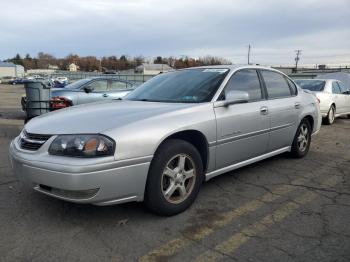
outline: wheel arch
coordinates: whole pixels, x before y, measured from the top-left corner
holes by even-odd
[[[314,126],[315,122],[313,116],[311,115],[307,115],[303,117],[301,121],[304,119],[308,120],[308,122],[309,122],[311,126],[311,130],[314,130]]]
[[[156,152],[163,143],[170,139],[180,139],[185,141],[193,145],[198,151],[201,157],[203,166],[203,174],[204,176],[208,167],[209,159],[209,145],[206,136],[201,132],[197,130],[191,129],[187,130],[178,131],[169,135],[162,139],[162,140],[157,147]]]

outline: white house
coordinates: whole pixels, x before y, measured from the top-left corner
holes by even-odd
[[[0,60],[0,78],[3,77],[7,76],[14,77],[23,77],[24,75],[24,67],[20,65],[17,65],[12,63],[6,62],[1,62]]]
[[[147,75],[154,75],[158,74],[162,72],[166,72],[172,70],[173,70],[173,68],[166,64],[149,64],[145,63],[135,68],[135,72],[141,73]]]
[[[76,72],[77,71],[79,67],[74,63],[72,63],[68,65],[68,70],[72,72]]]

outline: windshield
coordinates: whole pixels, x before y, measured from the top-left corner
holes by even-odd
[[[312,91],[323,91],[325,85],[325,81],[321,80],[295,80],[295,81],[302,89],[306,89]]]
[[[129,100],[141,101],[162,102],[187,103],[193,103],[210,102],[215,93],[229,71],[229,69],[218,69],[202,68],[200,69],[194,69],[174,71],[161,74],[151,79],[126,96],[124,99]]]
[[[92,80],[88,78],[86,79],[82,79],[67,85],[68,86],[63,87],[66,89],[77,89],[79,88],[86,83]]]

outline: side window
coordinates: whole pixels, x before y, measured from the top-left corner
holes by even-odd
[[[341,93],[344,94],[348,94],[348,92],[347,91],[349,90],[345,87],[344,83],[340,82],[338,82],[338,84],[340,88]]]
[[[292,95],[297,95],[297,88],[295,84],[288,78],[286,78],[291,90]]]
[[[90,86],[94,89],[93,92],[103,92],[107,91],[107,80],[96,80],[92,82],[88,85]]]
[[[127,88],[127,84],[126,82],[118,81],[111,81],[111,83],[110,90],[113,91],[122,89],[126,89]]]
[[[333,81],[335,82],[332,82],[332,93],[335,94],[340,94],[341,92],[340,93],[340,88],[337,82]]]
[[[256,70],[250,69],[243,69],[233,74],[233,75],[228,82],[225,88],[225,93],[229,90],[243,91],[248,92],[250,99],[250,101],[257,101],[262,99],[263,97],[259,79],[258,75]]]
[[[268,97],[271,98],[280,98],[287,97],[291,96],[291,90],[284,76],[283,75],[276,72],[266,70],[262,70],[261,73],[263,77],[267,89]]]

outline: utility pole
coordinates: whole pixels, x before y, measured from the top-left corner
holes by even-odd
[[[295,61],[295,72],[297,72],[298,64],[298,63],[300,59],[301,51],[303,50],[295,50],[296,54]]]
[[[250,63],[250,56],[251,46],[249,43],[248,48],[248,66]]]

